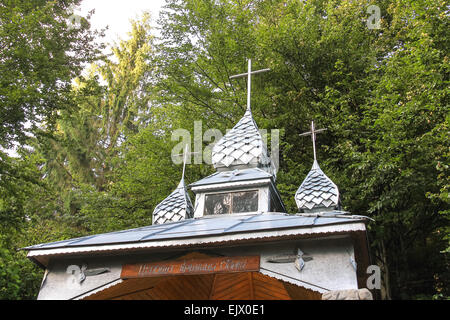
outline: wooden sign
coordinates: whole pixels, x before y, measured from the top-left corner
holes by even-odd
[[[247,256],[245,257],[220,257],[196,259],[171,261],[169,262],[166,261],[160,262],[123,265],[121,274],[121,278],[124,279],[148,277],[155,277],[173,275],[193,275],[217,273],[227,273],[240,272],[259,271],[260,263],[260,256]]]

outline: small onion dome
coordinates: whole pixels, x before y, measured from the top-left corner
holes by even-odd
[[[335,210],[339,205],[339,192],[338,188],[324,172],[320,168],[317,161],[315,159],[314,162],[313,167],[299,188],[295,195],[295,201],[300,211],[314,211],[326,209]]]
[[[194,214],[194,209],[192,204],[183,179],[182,179],[179,184],[177,188],[165,199],[161,203],[157,205],[153,212],[153,225],[180,221],[186,219],[192,218]]]

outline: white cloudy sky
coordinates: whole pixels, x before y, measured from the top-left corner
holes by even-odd
[[[81,11],[81,15],[85,16],[90,10],[95,9],[95,13],[91,19],[92,25],[94,29],[100,29],[105,28],[108,24],[109,28],[106,33],[106,42],[111,42],[117,40],[119,38],[123,39],[127,37],[127,34],[130,30],[130,19],[134,19],[141,15],[142,11],[148,11],[151,13],[152,25],[156,25],[156,20],[158,16],[160,8],[164,5],[165,0],[83,0],[79,9],[76,13]]]

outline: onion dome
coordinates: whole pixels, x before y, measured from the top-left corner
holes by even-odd
[[[194,209],[192,204],[183,178],[179,184],[177,188],[165,199],[161,203],[157,205],[153,212],[153,225],[180,221],[186,219],[193,218],[194,213]]]
[[[314,162],[313,167],[299,188],[295,195],[295,200],[300,211],[327,211],[336,209],[339,205],[339,191],[337,186],[332,181],[320,168],[317,161],[315,159]]]
[[[256,123],[254,120],[250,109],[248,109],[241,120],[212,148],[212,162],[215,168],[219,171],[225,171],[239,169],[253,168],[258,167],[272,174],[276,173],[271,160]]]

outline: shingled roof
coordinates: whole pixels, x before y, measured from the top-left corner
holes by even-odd
[[[319,209],[335,209],[339,204],[339,191],[337,186],[332,181],[320,168],[317,161],[315,159],[314,162],[313,167],[299,188],[295,195],[295,200],[300,211],[305,211]]]
[[[179,184],[177,188],[165,199],[159,204],[155,207],[153,214],[153,224],[162,224],[170,222],[177,222],[186,219],[192,218],[194,214],[194,209],[189,196],[187,192],[186,186],[183,178]]]
[[[234,127],[213,147],[212,154],[212,163],[216,169],[234,170],[237,167],[245,167],[247,168],[258,167],[272,174],[274,173],[273,166],[265,144],[251,113],[250,109],[247,109],[246,113]]]

